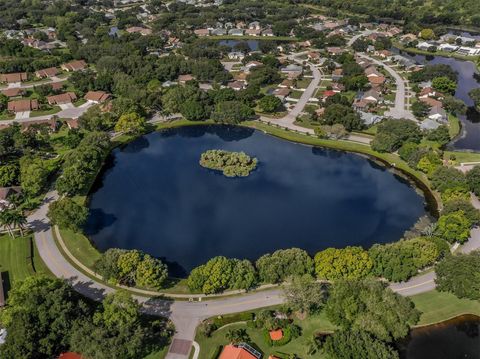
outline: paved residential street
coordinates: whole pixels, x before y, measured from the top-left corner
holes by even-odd
[[[407,110],[406,105],[406,83],[404,79],[390,66],[381,61],[375,59],[367,55],[360,53],[358,53],[359,56],[385,68],[385,69],[395,80],[396,84],[396,88],[395,103],[394,107],[385,113],[385,116],[390,117],[397,119],[401,119],[402,118],[417,121],[411,111]]]
[[[194,339],[197,325],[204,319],[213,316],[238,312],[279,304],[284,301],[281,288],[276,287],[272,289],[254,292],[237,296],[230,296],[219,299],[187,301],[177,301],[136,295],[132,296],[144,305],[144,313],[170,318],[175,325],[177,331],[173,339],[186,341],[191,344]],[[46,196],[40,208],[28,217],[28,222],[34,233],[35,240],[40,256],[47,266],[55,276],[69,280],[74,289],[83,295],[95,300],[100,300],[107,294],[113,292],[115,289],[93,280],[74,267],[63,255],[55,242],[51,227],[46,216],[49,204],[58,198],[56,191],[51,191]],[[429,272],[413,278],[406,282],[393,284],[389,287],[402,295],[414,295],[435,289],[435,272]],[[460,247],[459,251],[466,253],[480,248],[480,228],[474,228],[471,233],[471,238],[466,244]],[[188,356],[176,353],[169,353],[166,358],[173,359],[184,359]],[[480,203],[476,197],[472,196],[472,201],[476,207],[480,207]]]

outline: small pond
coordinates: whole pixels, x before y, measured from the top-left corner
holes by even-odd
[[[227,46],[231,48],[232,49],[234,49],[235,45],[242,42],[247,43],[250,49],[250,51],[258,51],[259,49],[259,40],[221,40],[220,42],[219,40],[219,45],[223,46]]]
[[[400,344],[401,350],[401,358],[410,359],[480,359],[480,318],[472,315],[464,315],[435,325],[414,329],[411,333],[405,344]]]
[[[370,246],[375,243],[397,241],[425,212],[425,199],[408,182],[368,159],[357,155],[291,143],[248,128],[222,126],[194,126],[153,133],[142,137],[119,149],[114,150],[90,197],[90,216],[86,232],[100,250],[116,247],[141,250],[169,261],[172,275],[181,276],[194,267],[217,255],[255,260],[263,254],[282,248],[300,247],[311,253],[330,247],[344,247],[350,245]],[[259,159],[259,167],[246,178],[227,178],[219,173],[199,166],[200,154],[209,149],[222,149],[232,151],[243,151]]]
[[[480,115],[473,107],[473,102],[468,94],[472,89],[480,87],[479,78],[478,73],[473,63],[469,61],[465,61],[441,56],[428,56],[412,54],[403,51],[395,50],[403,55],[412,59],[420,64],[446,64],[451,66],[458,74],[458,85],[455,93],[455,97],[465,102],[469,107],[466,116],[459,116],[462,123],[462,134],[455,141],[452,145],[455,149],[466,150],[473,150],[480,151]]]

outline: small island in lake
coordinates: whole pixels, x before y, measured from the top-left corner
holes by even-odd
[[[243,152],[233,152],[222,150],[208,150],[201,154],[200,163],[201,166],[207,168],[222,171],[226,177],[247,177],[256,167],[258,162],[257,158],[253,158]]]

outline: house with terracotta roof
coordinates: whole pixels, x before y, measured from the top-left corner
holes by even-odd
[[[101,103],[107,101],[109,98],[110,100],[110,94],[109,94],[104,91],[88,91],[84,97],[85,100],[97,103]]]
[[[230,81],[227,86],[232,89],[236,91],[238,91],[246,88],[246,84],[245,81]]]
[[[72,352],[66,352],[59,355],[58,359],[85,359],[80,354]]]
[[[77,100],[77,95],[73,92],[69,92],[57,95],[47,96],[47,100],[50,105],[58,105],[71,103],[76,100]]]
[[[20,73],[14,73],[4,74],[0,74],[0,82],[9,83],[18,83],[24,81],[26,81],[28,77],[26,72],[22,72]]]
[[[49,78],[57,75],[58,73],[58,69],[55,67],[52,67],[44,69],[40,70],[37,70],[35,73],[36,76],[40,78]]]
[[[262,354],[249,345],[245,343],[241,343],[236,346],[232,344],[226,345],[223,349],[218,359],[260,359]]]
[[[35,99],[22,99],[20,100],[16,100],[8,102],[8,111],[16,113],[21,112],[25,112],[39,109],[39,105],[37,100]]]
[[[246,29],[245,31],[245,35],[250,36],[260,36],[261,34],[261,30],[259,29]]]
[[[132,27],[130,27],[126,29],[126,32],[131,33],[138,33],[142,35],[143,36],[150,35],[152,32],[152,30],[147,28],[136,26]]]
[[[62,64],[61,67],[64,70],[68,72],[80,71],[85,69],[87,66],[86,62],[83,60],[76,60],[68,63]]]
[[[194,34],[200,37],[207,36],[211,35],[210,34],[210,30],[209,30],[205,28],[206,29],[196,29],[194,30]]]
[[[432,107],[432,108],[435,107],[443,108],[443,104],[442,102],[430,97],[425,97],[423,98],[419,98],[419,100],[428,105]]]
[[[25,89],[19,88],[7,88],[9,89],[2,90],[2,94],[10,98],[23,96],[25,93]]]
[[[384,84],[386,80],[384,76],[380,76],[378,77],[369,77],[368,79],[371,85],[374,86],[379,86]]]
[[[269,336],[272,341],[277,341],[282,339],[283,337],[283,333],[282,329],[276,329],[278,330],[273,330],[269,332]]]
[[[189,81],[195,80],[195,77],[193,75],[189,74],[185,74],[183,75],[179,75],[178,79],[178,83],[182,84],[186,84]]]

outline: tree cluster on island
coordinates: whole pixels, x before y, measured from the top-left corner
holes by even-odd
[[[233,152],[222,150],[207,150],[206,152],[202,153],[199,162],[202,167],[219,171],[222,171],[223,175],[227,177],[248,177],[252,171],[256,169],[258,161],[257,158],[253,158],[243,152]]]

